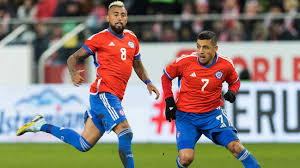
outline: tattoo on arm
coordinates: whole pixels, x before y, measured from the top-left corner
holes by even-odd
[[[78,50],[68,58],[67,63],[69,71],[71,75],[75,75],[77,71],[76,69],[76,65],[78,65],[78,61],[79,62],[87,58],[89,58],[87,57],[91,55],[85,50],[86,49],[81,48]]]
[[[138,60],[134,60],[133,63],[133,67],[138,77],[144,82],[148,79],[148,76],[146,71],[142,63],[141,59],[136,59]]]

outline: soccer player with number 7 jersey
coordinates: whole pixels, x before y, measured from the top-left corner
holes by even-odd
[[[237,132],[235,128],[228,119],[226,112],[220,107],[223,106],[222,91],[222,84],[225,80],[228,84],[228,90],[223,98],[233,104],[240,86],[239,78],[235,70],[232,61],[228,58],[216,52],[218,48],[215,33],[210,31],[203,31],[198,35],[197,42],[197,50],[189,55],[182,55],[164,69],[164,73],[162,77],[162,86],[165,97],[166,107],[165,115],[167,120],[175,120],[176,130],[176,138],[179,155],[176,160],[178,168],[184,168],[189,166],[194,159],[194,148],[196,143],[200,138],[202,133],[216,144],[226,147],[237,159],[241,161],[245,168],[261,168],[255,158],[241,143],[237,136]],[[180,88],[179,95],[175,103],[172,91],[172,80],[178,76],[180,83]]]
[[[82,85],[83,79],[80,74],[81,71],[76,69],[78,62],[87,58],[91,55],[93,56],[97,74],[97,78],[90,88],[90,101],[91,109],[86,112],[84,117],[85,127],[81,135],[71,129],[55,126],[46,122],[43,116],[39,115],[35,116],[31,122],[23,126],[18,130],[17,135],[20,136],[27,132],[37,132],[42,131],[51,134],[65,142],[73,146],[80,151],[85,152],[92,148],[102,136],[106,132],[114,131],[117,134],[119,142],[119,155],[125,168],[135,168],[131,145],[133,134],[125,116],[121,103],[129,79],[133,68],[140,79],[145,83],[150,94],[155,93],[158,100],[159,93],[156,87],[152,84],[140,59],[139,44],[137,37],[131,31],[124,29],[127,23],[128,16],[123,2],[119,1],[114,1],[109,5],[106,19],[109,23],[109,28],[106,29],[90,37],[85,43],[82,48],[77,51],[68,58],[68,66],[74,86]]]

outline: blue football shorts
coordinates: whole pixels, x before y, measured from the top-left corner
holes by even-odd
[[[176,118],[175,122],[176,126],[176,138],[178,150],[189,148],[193,150],[195,145],[200,138],[202,134],[203,134],[217,145],[228,147],[227,146],[230,142],[238,139],[236,130],[232,123],[228,120],[227,115],[224,110],[220,107],[219,107],[209,112],[203,113],[190,113],[184,112],[177,110],[176,113]]]
[[[118,97],[110,93],[104,92],[102,92],[95,95],[90,94],[90,104],[91,108],[88,112],[93,122],[102,134],[106,131],[107,132],[109,133],[116,125],[125,120],[126,120],[125,114],[122,107],[121,103]]]

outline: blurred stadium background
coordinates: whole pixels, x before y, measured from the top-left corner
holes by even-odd
[[[300,163],[300,83],[300,0],[123,0],[129,12],[128,29],[132,30],[140,40],[140,48],[142,59],[152,81],[161,89],[160,79],[163,67],[180,55],[194,51],[196,35],[203,30],[212,30],[218,34],[219,51],[233,60],[242,81],[240,91],[234,104],[225,103],[225,108],[231,120],[238,130],[240,138],[245,145],[257,158],[264,168],[296,168]],[[48,121],[61,126],[73,128],[80,132],[83,128],[83,114],[88,105],[89,84],[95,79],[92,57],[78,67],[85,70],[86,85],[77,88],[72,85],[66,67],[66,61],[69,55],[79,49],[87,38],[108,27],[105,19],[108,4],[113,0],[0,0],[0,145],[0,167],[20,168],[25,167],[122,167],[117,152],[116,137],[112,133],[104,136],[92,150],[86,153],[76,152],[71,146],[61,143],[54,138],[43,133],[27,134],[21,137],[15,137],[16,130],[25,122],[30,121],[32,116],[38,113],[45,115]],[[177,155],[174,122],[170,123],[164,120],[164,101],[162,96],[157,102],[147,92],[146,88],[133,72],[123,102],[126,114],[134,132],[133,150],[137,167],[176,167],[175,159]],[[204,136],[196,146],[195,162],[189,167],[229,167],[243,167],[240,163],[225,150],[212,144]],[[174,92],[179,89],[174,87]]]

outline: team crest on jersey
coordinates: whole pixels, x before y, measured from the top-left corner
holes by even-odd
[[[221,79],[223,77],[223,73],[221,71],[217,71],[215,74],[215,76],[217,79]]]
[[[123,110],[121,109],[119,112],[119,113],[121,116],[125,116],[125,114]]]
[[[134,43],[131,41],[128,42],[129,47],[134,48]]]

